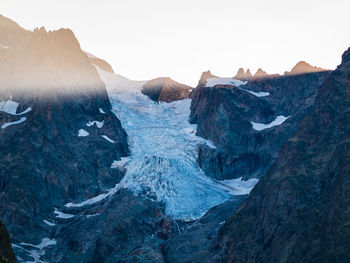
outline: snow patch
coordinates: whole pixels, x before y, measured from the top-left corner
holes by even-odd
[[[56,224],[46,220],[43,220],[45,224],[49,225],[50,226],[55,226]]]
[[[97,216],[101,214],[99,213],[95,213],[97,214],[92,214],[86,215],[87,218]]]
[[[99,108],[99,112],[102,114],[103,114],[107,113],[101,108]]]
[[[211,148],[212,149],[216,149],[216,147],[212,141],[210,140],[205,140],[207,146]]]
[[[265,97],[270,95],[270,94],[269,92],[265,92],[259,91],[261,92],[256,92],[244,89],[242,88],[238,88],[244,91],[248,92],[253,95],[257,97]]]
[[[91,121],[87,123],[88,128],[89,127],[95,125],[98,127],[96,128],[102,128],[104,124],[104,121],[100,122],[101,121]]]
[[[76,215],[68,214],[64,213],[56,209],[55,209],[54,213],[55,213],[57,218],[68,219],[73,217]]]
[[[19,243],[23,246],[28,246],[40,249],[41,250],[46,247],[51,245],[55,245],[56,244],[56,240],[55,239],[43,238],[40,244],[36,245],[31,244],[27,243]]]
[[[81,137],[85,137],[89,135],[89,134],[86,130],[82,129],[80,129],[78,133],[78,136]]]
[[[104,199],[112,194],[113,194],[117,191],[115,190],[119,190],[120,189],[115,187],[110,189],[105,193],[97,196],[86,200],[86,201],[79,203],[68,203],[64,205],[67,207],[82,207],[84,206],[93,204],[98,202]]]
[[[20,243],[21,245],[33,248],[35,249],[29,250],[25,249],[22,247],[15,245],[12,246],[15,247],[25,250],[33,260],[31,261],[27,261],[27,263],[31,262],[34,263],[46,263],[46,262],[39,259],[45,254],[45,250],[44,249],[49,246],[56,245],[56,241],[55,239],[43,238],[40,244],[36,245],[31,244],[27,243]]]
[[[8,49],[9,47],[10,46],[5,46],[1,44],[0,43],[0,48]]]
[[[26,121],[26,117],[22,117],[21,119],[16,121],[10,122],[5,123],[1,125],[1,128],[4,129],[10,126],[22,123]]]
[[[18,106],[19,106],[19,103],[18,103],[14,101],[9,100],[5,101],[1,101],[0,104],[0,111],[1,111],[14,115],[16,114]]]
[[[242,180],[242,177],[239,178],[230,180],[226,180],[218,181],[223,189],[228,191],[231,195],[244,195],[249,194],[259,180],[255,178],[250,179],[245,181],[246,180]]]
[[[107,136],[105,135],[101,135],[103,138],[112,143],[116,142],[115,141],[111,139]]]
[[[284,117],[286,116],[280,115],[278,116],[277,116],[275,120],[268,124],[257,123],[255,122],[251,122],[252,125],[254,130],[260,131],[276,126],[280,125],[286,121],[290,116]]]
[[[231,78],[208,78],[207,80],[206,87],[213,87],[217,85],[232,85],[238,87],[247,83],[247,81],[242,81],[237,79]]]
[[[22,115],[27,113],[31,111],[33,109],[30,107],[28,108],[24,111],[20,113],[17,113],[17,109],[19,105],[20,104],[16,102],[11,100],[6,100],[8,101],[0,101],[0,111],[2,111],[12,115]]]

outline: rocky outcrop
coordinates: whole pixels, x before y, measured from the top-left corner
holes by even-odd
[[[205,259],[210,259],[211,248],[214,240],[225,221],[236,209],[241,202],[247,196],[235,196],[225,203],[211,209],[200,219],[193,222],[187,222],[179,228],[180,232],[160,245],[165,262],[179,263],[184,262],[205,262]]]
[[[26,31],[7,18],[0,17],[0,45],[0,124],[0,143],[1,147],[0,166],[0,219],[4,221],[15,244],[23,243],[38,244],[51,233],[50,226],[44,220],[52,222],[56,221],[55,208],[61,208],[68,202],[80,202],[104,192],[119,182],[123,175],[118,169],[110,169],[112,162],[128,154],[127,136],[121,126],[120,122],[111,111],[111,107],[106,90],[95,68],[81,48],[73,33],[67,29],[49,32],[44,29],[32,31]]]
[[[87,52],[85,52],[86,54],[89,58],[90,62],[94,65],[95,65],[105,71],[112,73],[114,73],[112,66],[106,61],[91,54]]]
[[[0,263],[12,263],[16,262],[15,259],[12,249],[9,236],[7,231],[5,227],[1,221],[0,222]]]
[[[141,197],[135,197],[133,193],[125,189],[121,189],[115,195],[102,205],[98,204],[91,206],[77,217],[72,218],[67,224],[57,227],[55,233],[57,245],[46,250],[45,257],[48,262],[162,262],[162,255],[158,245],[164,241],[160,237],[163,230],[162,224],[166,219],[163,206],[152,200],[146,200]],[[172,233],[173,222],[169,220],[171,227],[170,233]]]
[[[233,77],[236,79],[238,79],[244,81],[250,80],[253,76],[250,71],[250,69],[248,69],[247,68],[246,73],[243,68],[239,68],[239,71],[238,69],[237,74]]]
[[[177,100],[181,100],[187,98],[189,94],[192,89],[191,87],[183,84],[178,83],[170,78],[158,78],[149,81],[145,84],[142,89],[142,93],[146,95],[153,100],[158,102],[162,101],[167,102],[171,102]]]
[[[259,68],[255,74],[254,73],[253,79],[257,79],[266,78],[270,76],[264,71],[260,68]]]
[[[214,258],[219,261],[226,262],[350,262],[350,249],[349,245],[350,235],[349,223],[350,219],[350,149],[350,49],[343,54],[341,65],[329,76],[320,90],[316,100],[314,109],[300,122],[298,129],[294,136],[288,140],[281,150],[275,163],[267,175],[263,177],[237,211],[225,224],[220,231]]]
[[[206,174],[217,179],[229,179],[243,177],[247,179],[253,177],[259,178],[264,175],[276,158],[280,149],[287,139],[293,135],[300,120],[311,108],[319,88],[327,76],[329,72],[316,73],[291,76],[258,79],[253,80],[238,88],[232,85],[228,85],[217,87],[207,87],[200,82],[198,86],[191,94],[192,100],[190,122],[197,124],[197,134],[212,141],[216,147],[216,149],[203,145],[199,147],[198,162]],[[289,117],[283,124],[262,130],[255,130],[251,122],[266,124],[270,123],[281,115]]]
[[[312,66],[308,63],[304,61],[299,61],[292,69],[289,73],[287,70],[284,74],[285,75],[294,75],[310,73],[326,71],[328,70],[324,69],[323,69],[319,67],[313,66]]]

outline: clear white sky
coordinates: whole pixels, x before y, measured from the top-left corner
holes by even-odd
[[[74,31],[83,49],[107,60],[113,67],[116,72],[132,79],[146,80],[160,76],[169,76],[178,81],[195,86],[202,72],[209,69],[215,74],[222,76],[233,76],[239,67],[249,67],[253,73],[260,67],[269,73],[282,72],[290,69],[298,60],[305,60],[314,65],[332,69],[339,65],[341,55],[350,44],[350,0],[218,0],[212,1],[200,0],[56,0],[0,0],[0,13],[14,20],[26,29],[44,26],[48,29],[70,28]]]

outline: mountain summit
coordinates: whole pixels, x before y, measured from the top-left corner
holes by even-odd
[[[250,69],[247,69],[245,72],[243,68],[239,68],[239,71],[238,69],[237,74],[233,77],[236,79],[242,80],[243,81],[250,80],[253,76],[250,71]]]
[[[290,72],[287,71],[283,74],[286,75],[295,75],[308,73],[317,72],[327,71],[328,70],[319,67],[313,66],[308,63],[304,61],[299,61],[291,70]]]

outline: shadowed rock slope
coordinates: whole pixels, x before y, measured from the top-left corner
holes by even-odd
[[[49,32],[43,28],[32,31],[26,31],[7,18],[0,16],[0,129],[0,219],[5,222],[14,243],[24,242],[37,244],[50,233],[50,228],[43,220],[55,221],[54,209],[62,207],[66,202],[79,202],[97,195],[114,186],[122,178],[122,173],[116,169],[110,169],[111,163],[128,154],[127,136],[121,126],[120,122],[111,111],[111,107],[105,87],[96,70],[80,47],[73,33],[67,29]]]
[[[219,261],[226,262],[350,262],[350,248],[349,244],[350,236],[350,136],[350,48],[343,55],[341,64],[329,77],[321,88],[316,100],[314,109],[300,122],[297,132],[283,147],[275,163],[267,175],[263,177],[237,211],[226,223],[220,231],[214,258]]]
[[[5,227],[1,221],[0,222],[0,263],[11,263],[15,262],[15,260],[11,245],[9,236],[7,231]]]
[[[202,77],[197,88],[191,94],[192,100],[190,122],[197,124],[197,135],[211,140],[217,149],[204,145],[199,147],[198,163],[208,175],[217,179],[229,179],[243,177],[247,179],[253,177],[259,178],[264,175],[276,158],[280,149],[287,139],[293,135],[301,118],[310,111],[319,88],[330,72],[321,72],[300,75],[266,78],[258,78],[238,87],[231,85],[217,85],[213,87],[206,87],[206,73]],[[251,122],[263,124],[269,124],[279,116],[289,117],[286,121],[280,125],[260,130],[255,130]]]

